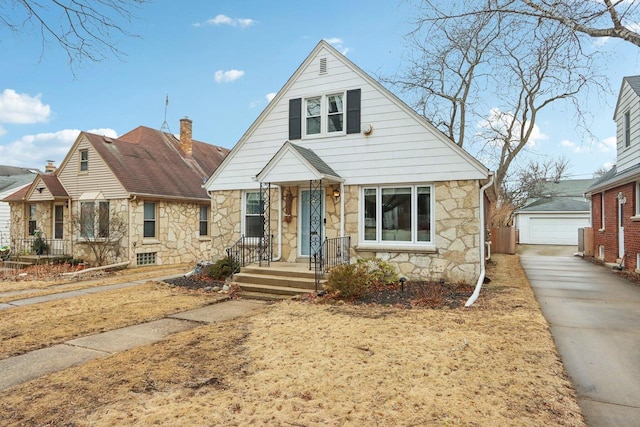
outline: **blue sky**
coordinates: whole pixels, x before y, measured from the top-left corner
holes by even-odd
[[[180,118],[187,116],[193,120],[193,137],[198,140],[230,148],[235,144],[268,103],[269,96],[277,92],[321,39],[328,40],[362,69],[372,75],[392,75],[402,66],[401,59],[405,52],[404,35],[411,30],[411,11],[407,2],[390,0],[302,2],[296,1],[227,1],[195,0],[186,1],[156,0],[137,9],[132,31],[140,36],[136,38],[118,37],[118,47],[128,55],[122,61],[110,56],[101,63],[88,63],[72,72],[66,54],[55,44],[46,45],[43,55],[40,36],[32,31],[14,34],[0,27],[0,51],[3,59],[0,65],[0,164],[44,169],[47,159],[59,165],[80,130],[116,136],[142,125],[159,129],[165,120],[165,97],[170,97],[166,118],[170,131],[178,133]],[[609,65],[612,93],[606,97],[591,97],[586,105],[595,118],[591,128],[596,140],[585,140],[583,135],[575,132],[571,116],[560,106],[540,117],[537,144],[529,151],[536,157],[563,155],[571,161],[570,173],[576,178],[587,178],[595,170],[615,161],[613,110],[622,76],[638,74],[638,50],[618,42],[606,41],[603,46],[615,53],[616,60]]]

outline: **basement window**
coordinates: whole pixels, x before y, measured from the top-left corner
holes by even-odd
[[[157,252],[150,252],[148,253],[140,253],[136,254],[136,262],[137,266],[152,265],[156,265],[157,263]]]

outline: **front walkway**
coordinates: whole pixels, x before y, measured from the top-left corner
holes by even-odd
[[[640,286],[618,277],[611,269],[593,264],[573,255],[575,247],[525,246],[519,248],[522,264],[546,319],[551,324],[551,331],[565,367],[577,391],[578,402],[589,426],[626,426],[640,425]]]

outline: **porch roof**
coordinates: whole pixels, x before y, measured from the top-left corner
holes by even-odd
[[[343,182],[344,180],[325,162],[312,150],[286,141],[274,156],[269,160],[261,171],[256,176],[257,182],[267,182],[277,184],[286,184],[305,182],[312,180],[326,180],[332,182]]]

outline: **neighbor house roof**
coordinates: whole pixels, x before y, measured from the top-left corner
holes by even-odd
[[[19,188],[32,182],[40,171],[33,169],[11,166],[0,165],[0,193]]]
[[[588,212],[590,209],[590,205],[588,201],[577,200],[567,197],[554,197],[548,198],[544,197],[533,202],[518,211],[521,212]]]
[[[583,197],[586,190],[597,180],[592,178],[590,179],[578,179],[554,181],[548,181],[543,184],[544,192],[546,192],[552,196],[579,197]]]
[[[141,126],[117,138],[110,138],[84,132],[86,138],[100,155],[129,194],[184,199],[209,199],[203,184],[219,165],[227,153],[228,149],[192,140],[192,155],[187,155],[181,150],[179,139],[172,134]]]
[[[634,181],[640,179],[640,164],[638,164],[619,173],[615,165],[606,173],[592,184],[585,192],[588,195],[609,189],[617,186],[623,183]]]

